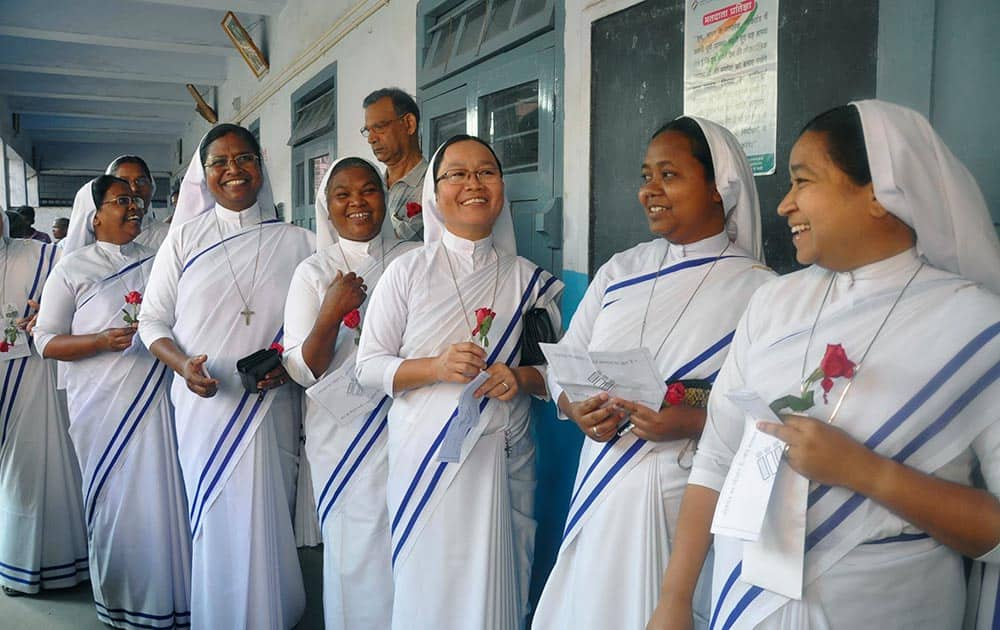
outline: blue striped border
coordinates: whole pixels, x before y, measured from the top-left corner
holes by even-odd
[[[379,438],[388,426],[388,422],[387,418],[383,418],[364,448],[335,491],[322,515],[320,524],[321,528],[325,523],[326,518],[329,512],[355,472],[358,468]]]
[[[965,346],[881,427],[864,444],[869,448],[880,443],[930,398],[947,380],[988,342],[1000,332],[1000,321],[988,327]],[[1000,362],[997,362],[969,387],[930,425],[891,459],[901,463],[942,430],[980,393],[1000,377]],[[806,536],[805,551],[809,551],[854,512],[867,499],[862,495],[854,493],[835,510],[831,516],[817,526]],[[751,587],[743,597],[727,619],[724,630],[730,628],[742,612],[763,591],[758,587]],[[823,486],[810,497],[810,506],[820,499],[830,488]],[[733,572],[738,575],[741,564]],[[724,601],[724,592],[717,605]]]
[[[564,532],[564,538],[569,533],[596,498],[624,465],[633,458],[646,443],[646,441],[641,439],[636,439],[635,443],[628,448],[604,475],[574,514],[567,522]]]
[[[383,396],[379,403],[368,416],[360,429],[350,443],[329,477],[317,501],[317,515],[320,519],[321,529],[327,513],[334,503],[338,494],[347,482],[370,447],[371,441],[358,458],[357,463],[347,473],[343,481],[338,488],[326,509],[322,509],[326,496],[339,472],[346,464],[355,449],[381,410],[389,399],[389,396]],[[377,436],[380,431],[376,431]]]
[[[248,229],[225,238],[208,247],[195,255],[185,263],[182,269],[182,273],[188,270],[200,257],[226,242],[249,234],[254,234],[253,230]],[[266,225],[285,224],[281,219],[270,219],[261,222],[255,225],[262,226]]]
[[[104,283],[122,276],[133,269],[140,266],[154,257],[152,255],[132,263],[131,263],[117,272],[101,280],[100,283]],[[77,311],[99,294],[99,289],[81,301],[81,302],[77,307]]]
[[[717,260],[721,260],[733,258],[748,258],[744,256],[731,255],[727,256],[714,256],[705,258],[693,259],[684,261],[672,266],[663,268],[655,272],[651,272],[610,285],[604,292],[604,296],[613,291],[637,284],[638,284],[679,271],[712,263]]]
[[[447,430],[457,413],[457,406],[427,452],[407,490],[391,525],[391,533],[394,534],[408,503],[433,455],[438,449],[446,434]],[[433,493],[448,463],[440,462],[421,499],[415,508],[400,538],[393,551],[391,559],[393,565],[406,542],[424,507]],[[536,267],[511,320],[487,361],[487,365],[493,365],[523,314],[525,306],[542,272],[541,267]],[[538,298],[545,294],[557,279],[551,275],[539,290]],[[508,358],[508,363],[515,357],[520,349],[520,339],[518,339]],[[489,399],[484,398],[480,405],[480,412],[484,409]]]
[[[0,410],[3,410],[5,406],[3,430],[0,439],[0,448],[6,444],[9,422],[12,411],[17,394],[17,384],[13,389],[8,399],[8,388],[15,364],[19,361],[21,362],[21,371],[22,373],[27,360],[27,357],[21,359],[7,362],[7,367],[2,392],[0,395]],[[20,375],[14,380],[20,381]]]
[[[127,446],[149,408],[164,380],[168,370],[167,365],[158,363],[161,367],[159,376],[155,385],[148,396],[142,408],[136,416],[130,428],[122,440],[115,453],[105,469],[102,477],[93,492],[87,516],[88,527],[92,524],[97,505],[97,500],[111,472]],[[156,369],[156,363],[153,368]]]
[[[710,346],[690,361],[682,366],[669,377],[666,382],[670,382],[681,378],[699,366],[731,343],[735,333],[735,329]],[[621,437],[617,435],[604,445],[604,447],[586,471],[579,485],[576,489],[569,503],[570,507],[574,505],[582,489],[599,463]],[[587,505],[591,503],[596,496],[594,492],[599,492],[611,479],[605,478],[600,487],[589,495]],[[582,511],[586,511],[586,506],[582,506],[573,519],[573,525],[582,515]],[[567,524],[563,533],[564,541],[571,528],[572,524]],[[628,460],[616,462],[615,467],[616,472]],[[713,381],[718,372],[717,371],[707,379]],[[644,443],[645,441],[637,440]]]
[[[189,518],[191,522],[192,539],[200,522],[205,500],[210,494],[219,479],[226,464],[230,459],[267,393],[263,391],[259,396],[238,435],[204,494],[201,493],[202,486],[215,460],[237,419],[244,408],[250,396],[250,392],[245,391],[242,395],[235,410],[228,421],[214,447],[201,473],[195,493],[190,505]],[[278,330],[271,344],[279,342],[283,335],[283,325]]]
[[[94,470],[95,472],[88,485],[85,495],[85,504],[89,504],[91,499],[93,488],[101,468],[132,413],[142,398],[148,385],[160,364],[159,361],[154,361],[142,385],[120,421],[110,441],[106,446]]]

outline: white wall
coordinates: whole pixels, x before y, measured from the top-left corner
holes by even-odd
[[[639,3],[640,0],[565,0],[566,18],[564,38],[565,66],[564,177],[563,205],[564,238],[563,269],[588,274],[588,265],[590,204],[590,156],[591,26],[594,21]],[[587,130],[578,133],[572,130]]]
[[[290,0],[277,18],[268,22],[265,36],[271,71],[260,80],[255,79],[241,58],[229,59],[227,80],[218,90],[217,108],[220,120],[248,125],[259,117],[262,147],[276,201],[291,209],[291,148],[286,145],[291,129],[291,96],[294,91],[330,64],[337,62],[337,154],[372,157],[366,142],[358,131],[363,124],[362,99],[374,89],[395,85],[414,94],[416,82],[415,57],[416,0],[397,0],[388,5],[382,0]],[[184,163],[174,167],[175,174],[183,172],[209,125],[197,116],[187,126],[183,139]],[[241,99],[241,110],[234,109],[233,98]],[[256,108],[254,101],[266,96]],[[259,40],[260,28],[252,33]]]

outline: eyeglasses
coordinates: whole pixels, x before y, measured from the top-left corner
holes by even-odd
[[[366,138],[373,132],[377,134],[382,134],[391,124],[404,118],[407,115],[405,114],[394,119],[374,123],[370,126],[361,127],[360,131],[361,135]]]
[[[116,204],[121,207],[126,209],[130,207],[134,204],[137,209],[144,209],[145,203],[142,197],[125,195],[120,195],[113,199],[102,202],[101,205],[112,204]]]
[[[237,168],[245,168],[255,164],[259,161],[260,157],[252,153],[244,153],[231,158],[220,156],[212,157],[204,164],[204,168],[220,171],[225,169],[231,162],[235,164]]]
[[[449,184],[457,185],[463,184],[473,176],[482,184],[490,184],[499,182],[503,179],[499,169],[491,168],[483,168],[475,171],[471,171],[463,169],[455,169],[447,171],[435,180],[436,183],[444,181]]]

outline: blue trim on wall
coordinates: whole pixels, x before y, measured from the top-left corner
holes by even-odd
[[[555,562],[560,545],[578,465],[583,436],[572,421],[562,421],[557,418],[554,403],[532,400],[531,410],[536,447],[536,474],[535,515],[538,523],[530,591],[531,609],[535,608],[543,586]],[[587,274],[563,269],[562,279],[565,284],[561,307],[563,326],[565,330],[590,284]]]
[[[561,311],[563,322],[563,330],[566,330],[576,310],[583,298],[589,285],[590,280],[587,274],[566,269],[564,269],[562,275],[562,279],[565,285],[562,297]]]

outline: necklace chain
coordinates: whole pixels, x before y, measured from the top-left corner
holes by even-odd
[[[215,220],[223,249],[237,292],[245,308],[240,314],[244,316],[246,325],[249,326],[251,316],[256,313],[251,310],[251,304],[240,288],[236,274],[234,269],[225,243],[226,239],[222,231],[218,215],[214,215]],[[252,299],[256,282],[261,244],[263,221],[258,224],[258,235],[257,248],[254,263],[254,268],[248,295]]]
[[[854,375],[848,381],[837,401],[827,423],[833,424],[845,398],[850,390],[856,377],[875,342],[906,291],[923,268],[925,263],[921,263],[900,290],[866,347],[854,368]],[[803,361],[800,373],[801,384],[804,391],[805,374],[810,346],[817,326],[836,277],[835,273],[831,271],[831,277],[810,331],[803,357]]]
[[[97,245],[97,249],[100,253],[102,257],[110,266],[112,270],[117,266],[108,253],[99,245]],[[125,294],[128,295],[132,290],[124,282],[122,278],[121,269],[114,272],[114,276],[117,280],[118,284],[125,290]],[[145,287],[145,278],[142,270],[142,266],[138,264],[138,269],[140,280],[139,287]],[[125,265],[127,267],[130,263],[126,257],[125,260]]]
[[[731,243],[727,243],[725,247],[715,259],[712,263],[709,268],[691,294],[657,348],[653,355],[654,361],[683,316],[688,309],[694,298],[709,276],[721,258],[730,247]],[[659,264],[647,302],[641,324],[639,347],[643,347],[644,343],[644,337],[649,309],[654,295],[657,282],[670,249],[670,244],[664,253]]]
[[[474,328],[470,319],[468,310],[465,304],[458,284],[456,275],[449,255],[447,246],[442,242],[441,246],[445,254],[446,259],[456,292],[459,300],[463,315],[471,335]],[[499,281],[499,255],[494,245],[491,248],[495,256],[496,268],[496,275],[494,284],[492,300],[489,309],[493,313],[495,304]]]
[[[380,262],[381,272],[385,273],[385,259],[384,238],[380,233]],[[349,273],[353,273],[347,257],[339,238],[336,242],[345,264]]]

